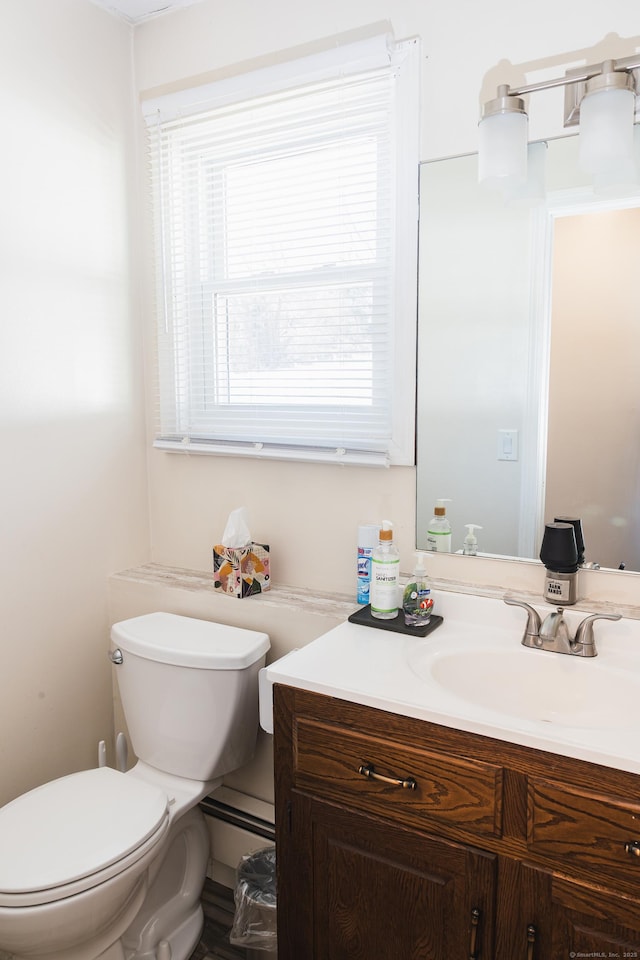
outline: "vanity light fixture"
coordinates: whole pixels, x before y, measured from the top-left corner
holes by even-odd
[[[528,118],[523,97],[534,92],[561,86],[565,88],[565,127],[580,124],[580,166],[593,178],[596,188],[639,180],[634,142],[634,119],[637,95],[640,91],[640,54],[568,71],[565,76],[517,88],[499,85],[496,98],[485,103],[479,126],[479,181],[488,186],[500,189],[507,198],[525,190],[527,182]]]

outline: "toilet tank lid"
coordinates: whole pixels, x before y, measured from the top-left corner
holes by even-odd
[[[174,665],[204,669],[233,670],[246,668],[261,658],[269,650],[270,642],[267,634],[251,630],[164,612],[155,612],[115,623],[110,631],[113,643],[125,651],[147,659]]]

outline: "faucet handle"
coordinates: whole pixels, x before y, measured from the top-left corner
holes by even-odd
[[[508,597],[503,597],[504,602],[509,605],[519,606],[523,608],[528,612],[527,621],[522,641],[525,646],[540,646],[540,636],[541,620],[540,616],[534,608],[525,602]]]
[[[612,614],[595,614],[588,616],[582,620],[577,629],[574,641],[573,642],[575,646],[582,646],[581,656],[594,656],[597,654],[593,629],[593,624],[596,620],[601,619],[616,621],[622,618],[622,615],[618,613]]]

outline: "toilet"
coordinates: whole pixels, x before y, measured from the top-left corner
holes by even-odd
[[[209,857],[209,835],[197,803],[220,784],[224,775],[248,762],[253,755],[258,728],[258,674],[270,645],[267,634],[158,611],[114,624],[111,632],[113,661],[136,764],[125,773],[105,766],[68,775],[36,788],[0,809],[0,949],[20,960],[187,960],[197,943],[204,923],[200,899]]]

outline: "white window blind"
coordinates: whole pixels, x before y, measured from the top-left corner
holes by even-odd
[[[413,463],[415,358],[417,194],[417,40],[390,47],[386,39],[371,45],[356,44],[333,52],[145,104],[153,194],[158,288],[158,383],[155,445],[165,449],[361,463]]]

